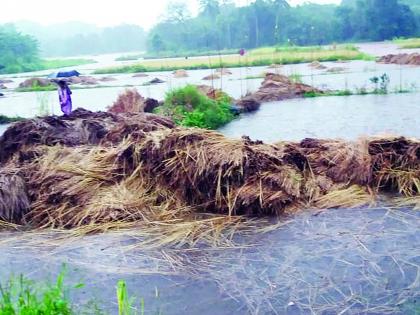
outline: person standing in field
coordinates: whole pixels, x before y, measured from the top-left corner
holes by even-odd
[[[59,99],[61,107],[61,109],[65,116],[69,115],[72,111],[72,102],[71,95],[72,93],[66,81],[62,80],[58,81],[58,89]]]

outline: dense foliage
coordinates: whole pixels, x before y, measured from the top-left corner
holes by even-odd
[[[27,71],[35,70],[39,66],[38,47],[36,40],[30,36],[21,34],[12,27],[5,27],[0,26],[0,73],[9,73]]]
[[[199,90],[194,85],[187,85],[186,87],[180,88],[167,93],[164,104],[160,107],[157,108],[157,112],[170,117],[179,125],[191,127],[196,127],[208,129],[215,129],[231,121],[234,117],[230,108],[230,98],[222,96],[216,100],[211,99],[199,92]]]
[[[185,2],[174,2],[169,6],[167,16],[151,30],[148,40],[148,52],[206,50],[215,50],[244,47],[250,48],[283,44],[296,45],[317,45],[338,42],[362,40],[382,40],[415,35],[419,33],[420,19],[418,0],[344,0],[340,6],[332,5],[321,5],[309,3],[294,7],[290,6],[286,0],[256,0],[247,6],[236,7],[232,1],[226,0],[199,0],[201,7],[198,17],[191,17]]]

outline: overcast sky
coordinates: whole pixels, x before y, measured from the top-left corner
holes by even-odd
[[[29,20],[41,23],[45,25],[59,22],[74,21],[80,21],[103,26],[110,26],[124,23],[137,24],[143,26],[147,29],[154,25],[159,17],[164,13],[167,3],[171,0],[119,0],[115,1],[103,0],[70,0],[66,1],[52,0],[0,0],[0,24],[3,23],[21,20]],[[197,0],[186,0],[190,5],[191,11],[194,13],[197,9]],[[342,1],[338,0],[313,0],[310,2],[323,3],[338,3]],[[306,0],[290,0],[289,3],[293,5],[300,4],[308,1]],[[252,0],[236,0],[237,4],[242,5]]]

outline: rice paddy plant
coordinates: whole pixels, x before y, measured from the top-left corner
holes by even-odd
[[[170,71],[182,69],[186,70],[209,69],[216,69],[226,67],[267,66],[273,64],[292,64],[316,61],[360,60],[370,60],[371,57],[357,50],[341,47],[335,49],[325,49],[302,47],[298,47],[276,50],[278,48],[272,47],[267,48],[262,48],[250,51],[246,57],[240,57],[237,55],[209,56],[207,63],[200,59],[191,58],[187,59],[168,59],[163,62],[162,60],[146,60],[136,64],[114,67],[98,69],[94,73],[98,74],[117,73],[156,72],[157,71]]]
[[[133,306],[135,301],[135,297],[129,297],[126,282],[122,280],[119,280],[117,286],[117,291],[118,311],[118,315],[144,315],[145,308],[144,307],[144,299],[140,299],[140,313],[137,312]]]
[[[420,48],[420,38],[409,38],[407,39],[395,39],[393,42],[397,44],[400,48],[405,49],[413,49]]]
[[[85,314],[89,315],[94,314],[101,315],[105,314],[94,300],[90,301],[85,305],[78,305],[76,309],[76,304],[71,302],[69,295],[71,289],[79,289],[83,287],[83,284],[78,284],[72,287],[68,287],[64,284],[65,274],[65,269],[58,275],[54,284],[50,285],[46,285],[43,283],[33,281],[21,275],[15,278],[13,277],[5,283],[0,283],[0,315],[76,315]],[[116,293],[118,308],[118,315],[145,315],[145,306],[144,299],[140,299],[139,311],[135,306],[135,298],[128,295],[127,285],[125,281],[121,280],[117,282]]]
[[[55,284],[45,287],[38,285],[22,276],[16,278],[12,278],[5,284],[0,284],[0,315],[70,315],[75,314],[72,309],[71,304],[66,294],[64,286],[64,272],[61,272],[58,277]]]

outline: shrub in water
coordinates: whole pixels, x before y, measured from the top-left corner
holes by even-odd
[[[189,127],[196,127],[208,129],[215,129],[233,120],[234,116],[231,111],[229,97],[220,97],[214,100],[204,95],[193,85],[187,85],[186,87],[177,89],[167,93],[164,104],[156,110],[162,114],[169,116],[174,120],[176,124]]]

